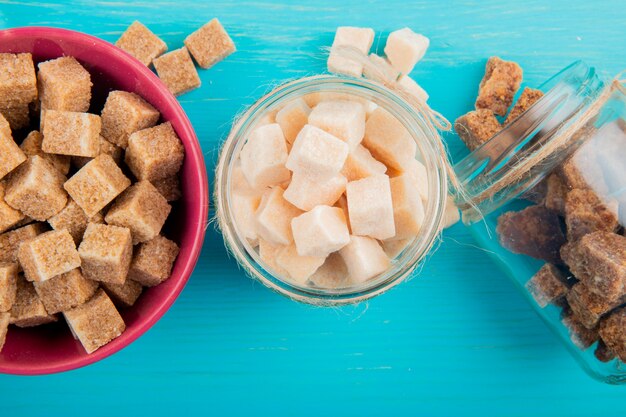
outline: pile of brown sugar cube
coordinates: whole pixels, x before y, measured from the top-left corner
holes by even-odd
[[[13,106],[30,108],[27,118],[16,120],[10,111],[0,107],[0,349],[4,342],[9,324],[21,327],[38,326],[64,318],[75,338],[91,353],[120,335],[126,328],[118,309],[133,306],[144,288],[157,285],[168,278],[179,250],[176,243],[161,235],[163,226],[171,211],[171,202],[182,197],[178,175],[184,158],[184,147],[169,122],[159,124],[160,113],[137,94],[123,91],[110,91],[100,114],[88,113],[93,108],[91,75],[75,58],[65,57],[39,63],[36,69],[30,54],[0,54],[0,89],[4,100]],[[40,131],[27,129],[37,125],[38,118]]]
[[[585,351],[596,343],[595,356],[605,363],[616,357],[626,363],[626,280],[626,239],[623,235],[624,214],[620,195],[626,185],[623,173],[623,162],[626,155],[626,122],[622,119],[617,119],[597,129],[581,129],[586,141],[569,159],[523,197],[532,201],[532,205],[520,211],[507,212],[498,217],[497,231],[501,245],[513,252],[546,261],[545,265],[528,281],[527,288],[540,307],[553,304],[562,309],[561,318],[575,344]],[[522,70],[517,64],[494,57],[489,59],[476,104],[476,110],[458,119],[455,128],[470,149],[478,147],[503,127],[494,115],[504,116],[519,88],[522,78]],[[516,119],[543,95],[540,91],[526,87],[506,117],[505,125]]]

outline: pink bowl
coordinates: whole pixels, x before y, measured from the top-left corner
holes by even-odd
[[[182,290],[193,270],[199,256],[203,241],[208,213],[208,182],[202,152],[191,124],[178,102],[154,73],[134,58],[106,41],[81,33],[67,30],[43,27],[27,27],[0,31],[0,52],[31,52],[36,63],[62,56],[73,56],[90,71],[94,87],[91,111],[100,111],[110,89],[118,89],[137,93],[159,110],[163,120],[171,123],[185,146],[186,155],[181,174],[183,197],[176,205],[166,227],[168,233],[180,246],[180,252],[170,278],[162,284],[146,290],[132,308],[120,311],[128,328],[121,336],[92,354],[87,354],[78,341],[74,340],[68,328],[63,322],[29,329],[22,329],[11,326],[8,333],[6,343],[0,355],[0,373],[31,375],[61,372],[81,367],[93,363],[109,356],[133,342],[159,320],[170,307]]]

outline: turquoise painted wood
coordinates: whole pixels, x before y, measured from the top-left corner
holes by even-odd
[[[33,378],[0,376],[0,415],[159,415],[179,411],[217,415],[511,415],[616,415],[626,410],[626,388],[602,385],[585,375],[486,255],[477,249],[462,224],[445,231],[440,247],[415,278],[367,304],[339,309],[319,309],[290,302],[247,278],[226,254],[220,236],[210,224],[200,263],[185,290],[168,314],[141,339],[115,356],[86,368],[64,374]],[[376,46],[382,50],[387,32],[407,25],[431,37],[431,49],[413,75],[431,93],[431,105],[451,120],[470,109],[486,58],[494,53],[521,62],[527,83],[535,85],[578,57],[612,74],[626,68],[626,10],[622,1],[432,1],[317,0],[282,3],[178,0],[43,2],[0,1],[0,26],[49,25],[81,30],[113,42],[133,19],[140,19],[162,37],[172,49],[181,46],[185,35],[217,15],[232,34],[240,51],[201,76],[204,87],[180,98],[201,140],[209,170],[213,169],[220,141],[226,136],[232,118],[277,81],[324,71],[324,58],[320,48],[331,43],[336,25],[369,25],[377,30]],[[455,135],[445,135],[454,153],[462,149]]]

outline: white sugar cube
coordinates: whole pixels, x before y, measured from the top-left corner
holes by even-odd
[[[446,200],[445,213],[444,211],[443,229],[450,227],[455,224],[460,220],[460,214],[459,210],[455,204],[453,196],[448,196]]]
[[[363,72],[364,77],[377,82],[384,84],[388,82],[396,81],[401,74],[388,62],[388,60],[375,54],[369,54],[369,65],[365,65]]]
[[[332,253],[326,259],[324,263],[314,274],[309,277],[309,281],[315,286],[319,288],[334,289],[343,287],[347,285],[348,272],[344,261],[339,253]]]
[[[238,230],[243,237],[249,241],[251,245],[256,246],[258,243],[258,236],[256,230],[256,226],[255,213],[258,208],[261,199],[260,196],[252,194],[244,194],[236,192],[232,194],[232,206],[234,218]]]
[[[307,175],[312,179],[327,179],[337,175],[342,168],[349,151],[348,146],[338,138],[317,127],[307,124],[303,128],[297,136],[287,160],[286,166],[289,170]]]
[[[324,101],[315,106],[311,112],[308,120],[309,124],[317,127],[325,131],[347,143],[350,149],[354,149],[363,139],[365,131],[365,125],[366,115],[364,107],[361,103],[354,101],[338,100],[332,101]]]
[[[342,175],[338,174],[328,179],[320,180],[311,180],[307,174],[302,174],[298,172],[294,172],[292,179],[284,194],[284,198],[292,204],[302,210],[308,211],[319,205],[333,205],[345,191],[347,182],[346,178]]]
[[[347,267],[349,274],[349,281],[356,283],[362,283],[386,271],[390,264],[390,260],[380,245],[376,240],[369,237],[352,235],[350,241],[350,243],[342,248],[339,252]]]
[[[290,174],[285,165],[287,158],[287,146],[281,129],[278,124],[274,123],[258,127],[251,133],[240,154],[241,166],[248,182],[253,188],[260,188],[279,184],[289,179]]]
[[[297,217],[292,220],[292,230],[295,244],[299,255],[304,256],[309,256],[326,257],[331,253],[337,251],[350,242],[350,236],[345,217],[341,208],[320,205],[308,212]]]
[[[425,214],[423,204],[419,193],[415,184],[414,180],[405,174],[391,179],[390,182],[393,207],[393,215],[396,233],[392,240],[398,240],[405,239],[417,236],[423,223]]]
[[[339,208],[343,211],[345,218],[347,222],[347,226],[350,233],[352,234],[352,231],[350,225],[349,214],[347,200],[345,194],[340,196],[340,197],[337,201],[334,206]]]
[[[276,261],[278,254],[284,247],[283,245],[275,245],[268,242],[263,239],[258,239],[259,244],[258,249],[261,260],[268,266],[275,275],[282,276],[288,276],[288,272],[278,265]]]
[[[327,63],[328,71],[332,73],[342,74],[355,77],[360,77],[364,66],[359,62],[342,55],[339,48],[344,47],[350,47],[367,56],[372,45],[374,37],[374,31],[369,28],[347,27],[338,27],[334,39],[328,59]]]
[[[374,238],[382,240],[394,237],[396,233],[394,224],[393,209],[389,177],[386,175],[379,174],[348,183],[346,189],[349,217],[351,229],[354,234],[362,236],[370,236]]]
[[[426,168],[422,163],[415,159],[410,159],[404,163],[404,166],[398,171],[398,175],[406,175],[410,177],[414,182],[416,188],[424,204],[426,204],[428,200],[428,194],[429,190],[428,183],[428,176]]]
[[[279,187],[274,187],[267,190],[263,195],[259,206],[256,212],[256,228],[258,236],[272,244],[287,245],[293,241],[293,237],[291,229],[291,220],[303,213],[283,198],[283,189]]]
[[[377,174],[384,174],[387,170],[385,165],[374,158],[368,150],[363,145],[359,145],[349,153],[341,172],[349,181],[353,181]]]
[[[232,169],[230,182],[231,186],[231,192],[236,193],[243,195],[250,195],[261,196],[264,190],[262,189],[253,188],[248,182],[239,162]]]
[[[363,144],[372,154],[375,158],[392,168],[401,169],[404,163],[415,158],[417,146],[409,132],[401,122],[387,111],[379,107],[371,113],[367,119]]]
[[[327,257],[304,256],[300,256],[297,252],[295,245],[291,244],[282,248],[277,255],[276,262],[278,266],[287,272],[290,278],[300,284],[305,284],[309,277],[315,273],[318,268],[322,266],[326,258]]]
[[[298,98],[285,105],[276,115],[276,121],[280,126],[284,134],[286,141],[291,145],[300,131],[308,121],[308,117],[311,111],[311,109],[302,98]]]
[[[408,239],[394,240],[387,240],[382,242],[383,249],[389,258],[394,258],[401,254],[414,240],[412,237]]]
[[[399,71],[404,74],[409,74],[417,63],[424,55],[429,46],[429,39],[423,35],[415,33],[409,28],[404,28],[390,33],[384,51],[391,64]]]
[[[417,82],[407,75],[402,75],[398,80],[398,85],[407,93],[424,102],[428,101],[429,95]]]

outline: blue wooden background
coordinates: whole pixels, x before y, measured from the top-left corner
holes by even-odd
[[[0,416],[65,415],[159,415],[179,411],[217,415],[503,415],[618,415],[626,409],[626,387],[605,386],[585,375],[486,254],[477,249],[462,224],[445,231],[441,245],[417,277],[367,304],[339,309],[320,309],[292,303],[247,278],[227,256],[220,235],[210,225],[201,259],[192,278],[176,304],[157,325],[130,347],[99,363],[70,373],[36,378],[0,376]],[[45,24],[74,29],[114,41],[134,18],[143,21],[173,48],[181,47],[184,36],[217,15],[235,39],[239,52],[210,70],[200,72],[204,87],[180,98],[200,138],[209,171],[213,169],[219,144],[228,132],[232,117],[278,81],[324,71],[325,65],[319,48],[330,45],[336,25],[368,25],[377,31],[376,45],[382,50],[387,32],[407,25],[431,38],[431,48],[413,75],[431,94],[430,104],[451,120],[470,109],[486,58],[494,53],[522,63],[527,83],[534,86],[574,59],[583,59],[613,75],[626,67],[626,8],[623,0],[601,1],[420,1],[321,0],[278,3],[268,2],[174,0],[43,2],[44,1],[0,1],[0,28]],[[453,150],[462,149],[455,135],[446,135]]]

